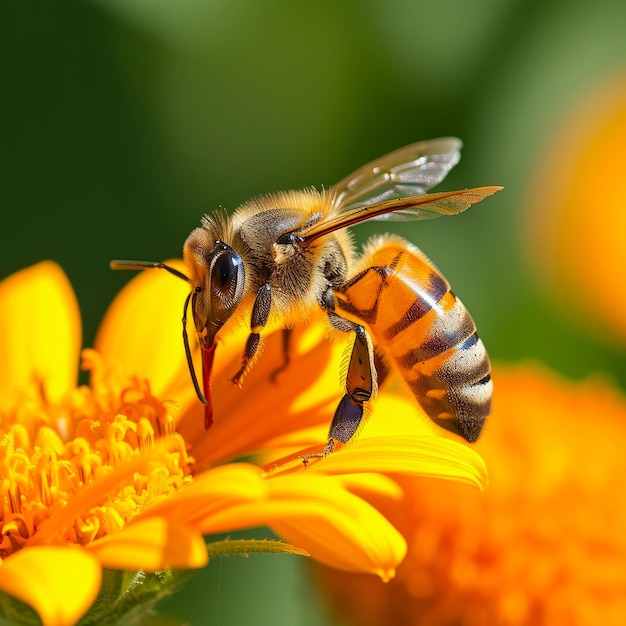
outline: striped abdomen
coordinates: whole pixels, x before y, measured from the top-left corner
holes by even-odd
[[[421,252],[410,244],[394,237],[381,240],[378,246],[371,247],[365,258],[366,268],[349,281],[341,292],[340,301],[342,307],[368,324],[378,346],[384,348],[398,368],[426,413],[438,424],[472,442],[477,439],[491,407],[492,387],[489,358],[482,342],[477,335],[475,325],[466,308],[450,290],[448,283]]]

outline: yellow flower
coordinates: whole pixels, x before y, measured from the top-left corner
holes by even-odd
[[[626,139],[626,75],[622,69],[620,74],[587,90],[584,99],[574,105],[549,141],[548,147],[538,164],[527,202],[525,236],[529,255],[537,275],[542,277],[552,293],[563,298],[572,317],[579,316],[586,330],[593,333],[603,332],[611,341],[626,346],[626,288],[626,247],[623,242],[626,229],[624,158],[623,149]]]
[[[243,344],[235,336],[220,348],[214,374],[215,425],[206,433],[199,405],[190,383],[180,337],[180,314],[188,286],[161,272],[148,272],[133,280],[113,303],[98,334],[95,350],[83,350],[83,367],[91,372],[90,385],[76,386],[80,344],[80,319],[73,292],[60,268],[47,261],[0,282],[0,454],[1,480],[0,589],[35,608],[45,625],[74,623],[90,608],[100,589],[102,568],[147,572],[204,566],[210,553],[201,535],[265,525],[321,562],[350,571],[374,573],[387,581],[406,552],[405,539],[364,496],[376,493],[389,499],[400,497],[399,487],[383,474],[440,476],[480,486],[485,482],[485,468],[478,454],[456,442],[439,436],[408,400],[383,394],[372,412],[398,423],[381,433],[365,429],[359,441],[304,469],[297,450],[323,447],[328,420],[341,394],[337,377],[343,346],[326,342],[316,324],[293,331],[294,364],[272,380],[271,374],[282,360],[280,332],[268,340],[262,363],[247,378],[243,392],[226,381],[237,368]],[[270,462],[266,468],[232,460],[257,453]],[[290,464],[277,461],[278,455],[296,454]],[[404,431],[400,426],[407,419],[412,426]]]
[[[349,623],[361,626],[462,624],[470,626],[619,625],[626,623],[626,504],[622,486],[626,471],[626,399],[597,379],[578,384],[564,381],[537,366],[495,371],[494,379],[498,390],[494,415],[477,447],[490,468],[490,486],[483,494],[451,482],[399,479],[405,495],[401,507],[373,501],[407,538],[409,551],[393,582],[385,586],[372,579],[327,570],[319,577],[337,612]]]

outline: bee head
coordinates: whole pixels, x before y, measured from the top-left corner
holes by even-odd
[[[184,246],[184,257],[191,272],[190,280],[195,291],[193,303],[193,316],[200,343],[206,350],[214,346],[216,334],[238,307],[242,299],[245,282],[245,271],[242,258],[232,247],[215,237],[205,228],[197,228],[188,237]]]

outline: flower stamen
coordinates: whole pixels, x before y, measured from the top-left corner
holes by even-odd
[[[91,369],[93,386],[79,388],[68,393],[54,405],[42,397],[29,396],[28,402],[17,401],[14,406],[1,407],[7,431],[0,434],[0,463],[3,479],[1,484],[0,557],[5,557],[26,545],[54,542],[87,544],[106,535],[120,530],[149,504],[169,498],[191,480],[190,473],[191,459],[187,456],[184,440],[176,433],[172,411],[175,405],[160,403],[150,392],[149,385],[136,379],[122,384],[111,371],[106,371],[98,354],[92,350],[85,350],[82,363]]]

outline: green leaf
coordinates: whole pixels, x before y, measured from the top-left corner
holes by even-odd
[[[32,608],[9,595],[0,591],[0,625],[8,624],[16,626],[41,626],[41,622],[38,615]]]
[[[175,624],[171,619],[160,618],[154,611],[156,604],[169,595],[189,577],[190,570],[164,570],[156,573],[116,571],[104,569],[101,591],[93,606],[77,625],[80,626],[94,626],[104,624],[113,624],[117,626],[138,626],[144,624]]]

